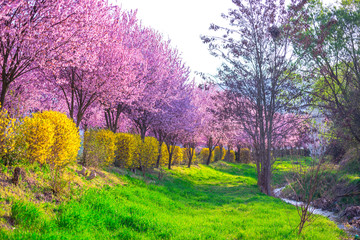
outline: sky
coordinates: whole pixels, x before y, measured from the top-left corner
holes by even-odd
[[[151,27],[162,33],[165,38],[171,40],[171,45],[176,48],[182,53],[182,57],[187,66],[189,66],[192,72],[191,76],[200,81],[200,77],[195,75],[195,71],[215,75],[217,68],[221,65],[221,60],[211,56],[206,45],[201,42],[200,35],[213,35],[213,32],[208,30],[211,23],[215,23],[219,25],[226,25],[226,23],[221,17],[221,13],[227,13],[229,8],[235,7],[231,0],[183,0],[179,1],[169,0],[110,0],[111,3],[122,6],[124,10],[137,9],[138,11],[137,16],[141,21],[143,25]],[[335,2],[335,0],[322,0],[327,3]]]

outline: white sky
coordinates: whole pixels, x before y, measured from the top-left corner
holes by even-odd
[[[200,35],[213,35],[213,32],[208,30],[211,23],[226,25],[220,23],[224,21],[221,17],[221,13],[227,13],[229,8],[235,7],[231,0],[183,0],[179,1],[169,0],[110,0],[111,3],[119,5],[125,10],[138,9],[138,13],[137,17],[141,20],[143,25],[152,27],[164,35],[165,38],[171,38],[172,46],[177,48],[182,53],[182,57],[187,66],[191,68],[193,77],[200,78],[195,76],[194,72],[196,71],[214,75],[216,74],[216,69],[221,65],[221,60],[210,55],[206,45],[201,42]],[[326,3],[332,3],[336,0],[322,0]]]

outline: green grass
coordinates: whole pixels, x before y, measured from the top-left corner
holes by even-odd
[[[15,231],[0,230],[0,239],[129,239],[318,239],[337,239],[345,237],[345,233],[340,230],[328,219],[320,217],[305,230],[303,236],[298,236],[295,229],[299,220],[295,207],[287,204],[278,199],[267,196],[259,192],[256,182],[256,172],[254,166],[242,164],[230,164],[222,162],[209,166],[194,167],[190,169],[183,167],[175,167],[172,171],[167,171],[164,180],[158,181],[154,176],[150,176],[150,183],[127,176],[119,176],[126,186],[106,186],[100,189],[89,189],[78,199],[74,199],[53,207],[52,214],[48,214],[49,209],[44,210],[45,204],[14,203]],[[23,216],[27,216],[27,220],[17,220]]]
[[[293,172],[298,170],[301,167],[307,169],[305,168],[311,167],[315,162],[314,163],[310,157],[288,156],[285,156],[287,157],[282,157],[277,159],[273,165],[272,176],[272,185],[276,187],[281,187],[287,184],[287,179],[291,179],[293,176]]]
[[[331,163],[327,163],[322,165],[318,178],[320,182],[319,187],[315,194],[314,198],[319,198],[324,197],[331,200],[333,197],[343,193],[341,190],[345,193],[354,191],[360,187],[360,176],[359,172],[354,173],[353,169],[356,169],[360,166],[354,166],[354,162],[358,160],[355,161],[350,162],[353,170],[347,166],[342,166]],[[316,160],[315,162],[309,157],[287,156],[288,157],[278,158],[273,166],[272,183],[273,187],[281,187],[288,184],[287,178],[291,182],[294,189],[298,192],[300,191],[300,187],[296,183],[293,173],[299,171],[299,168],[308,169],[314,164],[317,165]],[[355,195],[353,196],[343,197],[337,198],[337,207],[343,210],[352,205],[360,205],[360,199]],[[286,187],[283,193],[290,195],[294,192],[290,187]],[[310,178],[309,174],[306,174],[305,178],[307,183]],[[304,185],[308,187],[308,184]]]

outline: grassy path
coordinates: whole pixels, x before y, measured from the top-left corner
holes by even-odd
[[[294,230],[297,226],[298,218],[296,208],[279,200],[260,193],[256,185],[256,176],[255,169],[248,165],[229,164],[220,162],[208,167],[203,165],[189,169],[184,167],[176,167],[172,170],[167,172],[166,177],[159,182],[155,178],[149,183],[126,176],[120,176],[127,184],[123,186],[111,187],[89,190],[82,196],[80,201],[75,200],[53,207],[52,214],[45,213],[46,204],[40,204],[36,205],[25,202],[17,203],[18,207],[24,210],[17,218],[29,220],[19,220],[15,230],[11,232],[7,231],[0,231],[0,239],[129,239],[317,239],[346,239],[345,234],[337,228],[335,224],[325,218],[320,217],[305,230],[303,236],[298,236]],[[37,214],[35,220],[33,214]]]

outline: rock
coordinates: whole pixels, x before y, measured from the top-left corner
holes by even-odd
[[[332,210],[332,205],[333,205],[332,201],[329,200],[324,198],[320,198],[313,201],[313,206],[318,207],[316,208],[321,208],[323,210]]]
[[[25,171],[21,168],[20,167],[16,167],[14,171],[13,177],[11,181],[14,185],[18,185],[20,176],[21,176],[23,181],[24,180],[26,179],[26,175]]]
[[[86,179],[91,180],[93,179],[97,176],[96,171],[91,171],[91,172],[88,178]]]
[[[355,219],[354,217],[353,219],[349,221],[349,224],[353,227],[360,228],[360,218]]]
[[[36,194],[35,198],[36,196],[36,200],[37,199],[40,201],[51,202],[53,200],[53,196],[52,192],[48,191],[43,191],[45,192]]]
[[[104,173],[103,172],[94,170],[96,174],[97,175],[103,178],[105,178],[106,177]]]
[[[82,175],[86,177],[86,170],[87,170],[84,166],[81,171],[77,171],[76,169],[76,172],[80,175]]]
[[[349,219],[353,219],[357,217],[360,217],[360,206],[351,206],[347,208],[346,208],[343,215]]]

